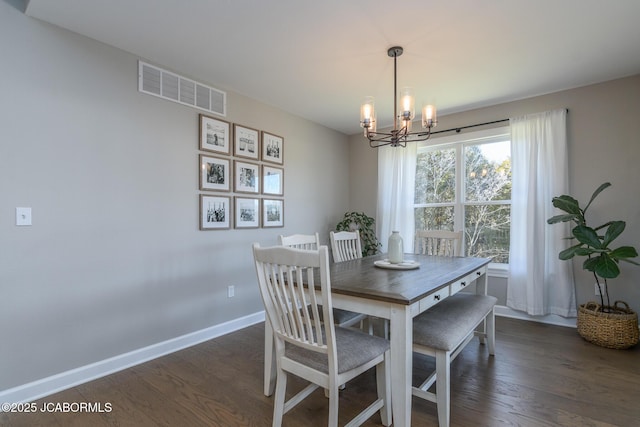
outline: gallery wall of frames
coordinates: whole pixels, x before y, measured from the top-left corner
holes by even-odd
[[[255,129],[239,124],[200,114],[199,122],[199,182],[200,230],[213,230],[279,227],[284,227],[284,138],[269,132]]]

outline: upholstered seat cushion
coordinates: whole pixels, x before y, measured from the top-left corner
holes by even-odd
[[[461,292],[442,301],[414,318],[413,323],[413,343],[419,345],[440,350],[450,351],[456,348],[479,322],[483,320],[491,311],[497,302],[497,297]]]
[[[390,348],[389,341],[383,338],[366,334],[357,330],[349,328],[335,327],[336,345],[338,368],[338,374],[342,373],[364,364],[382,354]],[[286,345],[286,357],[315,369],[324,373],[328,373],[328,360],[327,355],[291,345]]]

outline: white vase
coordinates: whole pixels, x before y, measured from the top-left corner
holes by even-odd
[[[395,264],[401,263],[403,260],[403,240],[398,231],[393,231],[388,240],[388,259],[390,263]]]

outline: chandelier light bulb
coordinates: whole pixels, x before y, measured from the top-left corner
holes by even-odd
[[[406,121],[411,121],[415,116],[415,100],[413,96],[413,92],[411,88],[406,87],[402,89],[400,97],[400,116],[401,120]]]
[[[362,128],[368,128],[372,125],[375,120],[375,115],[374,98],[370,96],[365,97],[361,106],[361,112],[360,123]]]
[[[436,114],[436,110],[435,106],[431,105],[424,105],[422,112],[422,126],[429,129],[436,126],[437,122]]]

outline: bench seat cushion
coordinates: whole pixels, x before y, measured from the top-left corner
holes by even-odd
[[[467,336],[491,311],[497,302],[497,297],[461,292],[445,299],[414,318],[413,323],[413,343],[438,350],[450,351],[455,349]]]

